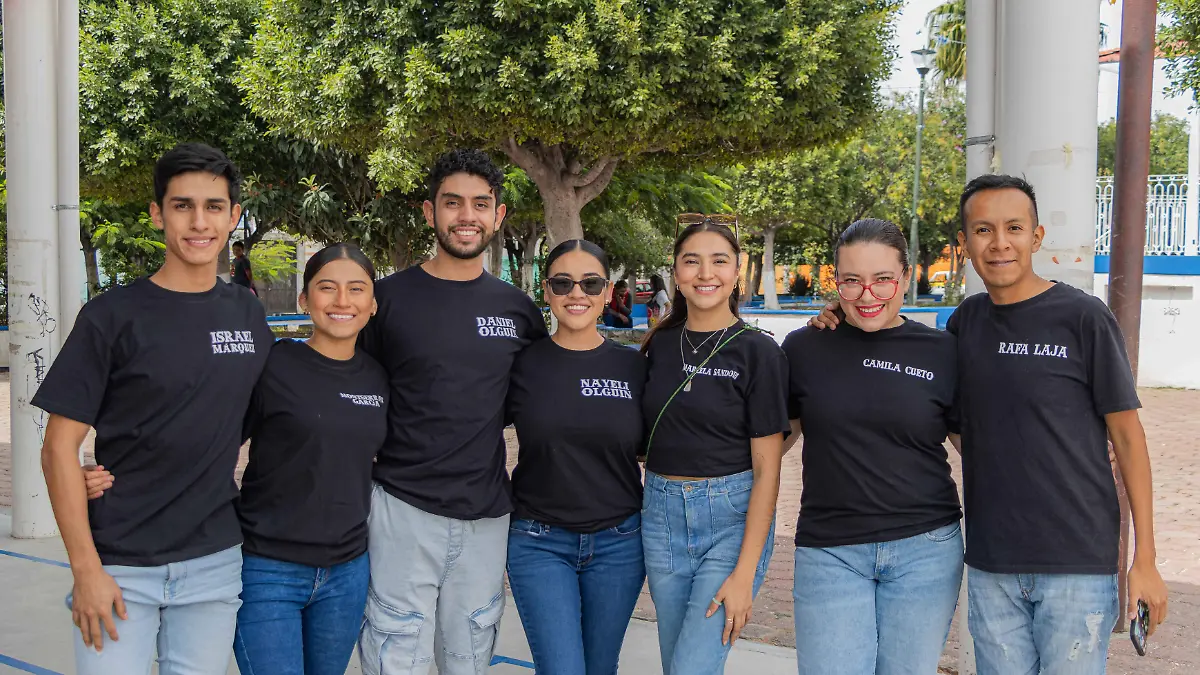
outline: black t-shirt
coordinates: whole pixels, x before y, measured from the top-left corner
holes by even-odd
[[[516,515],[580,533],[593,533],[619,524],[641,509],[641,474],[637,459],[644,439],[640,405],[646,377],[646,360],[638,351],[609,341],[589,351],[571,351],[548,339],[530,346],[515,360],[508,400],[509,419],[514,423],[520,444],[519,459],[512,478]]]
[[[381,365],[360,350],[350,361],[338,361],[322,355],[303,342],[282,340],[275,344],[255,390],[245,420],[243,435],[252,441],[237,508],[245,537],[244,550],[251,554],[316,567],[330,567],[353,560],[367,550],[367,530],[373,461],[386,436],[388,384]]]
[[[682,326],[656,332],[647,353],[649,370],[643,405],[647,435],[659,421],[648,448],[647,469],[658,474],[707,478],[731,475],[752,469],[750,439],[787,432],[786,385],[787,367],[783,352],[771,337],[751,327],[737,335],[746,325],[739,321],[722,336],[721,331],[698,333],[689,330],[684,340]],[[695,370],[716,347],[736,334],[691,380],[689,391],[681,391],[664,407],[686,379],[686,373]]]
[[[1107,430],[1104,415],[1140,407],[1120,328],[1103,301],[1059,282],[1036,297],[1009,305],[995,305],[986,293],[967,298],[950,318],[947,328],[958,337],[967,536],[966,563],[992,573],[1116,574],[1118,557],[1119,511],[1115,485],[1107,453]]]
[[[532,300],[517,288],[489,274],[464,282],[438,279],[416,265],[384,279],[375,286],[379,310],[360,337],[361,344],[384,368],[390,380],[389,431],[373,476],[389,494],[431,514],[465,520],[500,517],[513,511],[503,436],[505,402],[512,364],[518,353],[531,343],[548,336],[542,315]]]
[[[251,287],[251,282],[250,275],[251,265],[249,259],[244,256],[234,260],[234,272],[231,278],[232,282],[238,285],[246,287]]]
[[[801,420],[803,431],[803,489],[796,533],[796,546],[823,547],[892,541],[920,534],[957,521],[961,516],[957,488],[953,480],[944,445],[948,433],[959,431],[954,407],[957,372],[955,338],[949,334],[910,320],[895,328],[867,333],[844,321],[836,331],[802,328],[788,335],[783,346],[790,368],[789,417]]]
[[[96,461],[114,474],[116,482],[102,497],[87,504],[93,538],[102,562],[107,565],[156,566],[201,557],[238,545],[242,539],[234,507],[237,491],[234,474],[241,438],[241,425],[254,385],[264,367],[273,338],[261,304],[246,290],[219,280],[211,291],[200,293],[173,292],[143,278],[128,286],[112,289],[84,305],[73,329],[32,403],[43,410],[94,426]]]

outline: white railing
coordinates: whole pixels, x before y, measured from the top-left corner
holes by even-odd
[[[1146,238],[1145,255],[1183,255],[1192,253],[1189,248],[1195,247],[1196,241],[1187,241],[1186,220],[1188,176],[1184,175],[1154,175],[1149,177],[1146,212]],[[1097,203],[1095,251],[1096,255],[1109,255],[1111,251],[1111,232],[1113,216],[1114,179],[1110,176],[1097,177]]]

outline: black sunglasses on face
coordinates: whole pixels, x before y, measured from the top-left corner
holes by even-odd
[[[602,294],[607,286],[608,280],[602,277],[588,277],[581,280],[577,281],[564,277],[552,277],[547,280],[548,287],[554,295],[561,296],[565,296],[570,294],[574,286],[578,284],[585,294],[592,296],[596,296]]]

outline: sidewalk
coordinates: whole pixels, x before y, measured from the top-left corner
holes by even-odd
[[[1154,469],[1156,528],[1159,567],[1171,590],[1170,619],[1151,640],[1148,657],[1137,657],[1125,632],[1114,635],[1110,646],[1109,674],[1148,673],[1169,675],[1200,674],[1200,391],[1142,389],[1140,393],[1144,407],[1142,414]],[[785,458],[778,512],[776,546],[764,587],[728,672],[767,675],[776,672],[795,673],[792,603],[793,570],[791,545],[801,488],[800,452],[796,450]],[[36,657],[30,649],[39,641],[29,636],[45,633],[61,640],[45,646],[44,654],[69,660],[69,645],[57,627],[55,616],[66,590],[67,575],[57,587],[42,575],[62,572],[0,554],[0,655],[14,655],[11,644]],[[654,610],[647,593],[643,593],[629,631],[622,674],[659,672],[654,633]],[[0,513],[10,504],[9,393],[7,372],[0,375]],[[529,658],[514,610],[509,612],[504,623],[501,653],[518,660]],[[0,538],[0,549],[24,552],[46,550],[45,558],[64,561],[59,542],[15,542]],[[942,661],[942,673],[957,673],[958,644],[956,627],[951,632]],[[771,663],[783,660],[787,665],[777,671],[753,662],[760,657]],[[9,628],[14,620],[27,632],[27,638],[15,638]],[[508,437],[510,466],[516,459],[516,442],[510,430]],[[499,664],[493,673],[530,673],[528,669],[507,670],[513,664]],[[29,586],[29,593],[41,593],[34,600],[17,598],[26,594],[26,574],[37,581]],[[0,675],[12,673],[0,656]],[[41,607],[36,614],[8,608]],[[55,586],[49,591],[37,591],[38,584]],[[7,536],[7,524],[0,525],[0,536]],[[17,671],[60,674],[68,671]],[[959,469],[955,461],[955,477],[959,479]]]
[[[10,519],[7,509],[0,509],[0,675],[23,673],[35,675],[70,675],[74,672],[70,615],[63,602],[71,583],[70,572],[60,564],[66,559],[60,540],[15,540],[10,538]],[[533,675],[529,651],[511,596],[501,623],[499,644],[490,673],[497,675]],[[794,675],[796,671],[794,651],[740,640],[735,646],[729,662],[729,672],[762,675]],[[619,675],[648,675],[662,672],[658,652],[656,627],[653,623],[635,619],[631,622],[622,653]],[[356,659],[347,671],[348,675],[361,674]],[[228,675],[239,675],[231,660]]]

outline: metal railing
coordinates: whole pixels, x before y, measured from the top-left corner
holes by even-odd
[[[1188,245],[1197,243],[1187,241],[1186,220],[1188,176],[1184,175],[1154,175],[1149,177],[1146,213],[1146,238],[1145,255],[1184,255],[1188,253]],[[1095,255],[1109,255],[1111,251],[1111,232],[1113,216],[1114,177],[1102,176],[1097,178],[1097,201]]]

